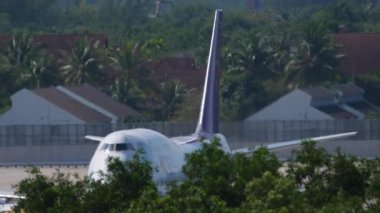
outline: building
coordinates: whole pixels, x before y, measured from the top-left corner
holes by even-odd
[[[373,71],[380,70],[380,60],[377,58],[380,54],[380,34],[371,33],[343,33],[339,34],[334,34],[333,39],[334,44],[340,47],[339,52],[345,56],[341,63],[340,70],[347,75],[352,76],[367,74]]]
[[[248,117],[245,121],[272,120],[321,120],[344,119],[353,119],[376,118],[380,118],[380,109],[367,101],[363,97],[365,91],[350,82],[346,84],[339,84],[328,87],[315,87],[304,89],[296,89],[280,98],[266,107],[254,114]]]
[[[17,92],[11,96],[12,106],[9,110],[0,116],[0,125],[39,125],[62,124],[74,124],[97,123],[116,123],[128,117],[140,117],[139,113],[127,106],[115,101],[95,88],[87,84],[77,86],[72,86],[68,87],[60,86],[33,90],[23,89]]]
[[[151,78],[154,83],[158,86],[163,83],[170,80],[178,80],[183,84],[190,88],[194,88],[201,89],[203,85],[204,81],[205,69],[200,69],[195,66],[195,59],[192,57],[166,57],[151,62],[148,66],[152,70],[152,74]]]

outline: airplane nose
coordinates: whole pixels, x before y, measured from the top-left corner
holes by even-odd
[[[132,156],[130,153],[122,152],[124,153],[117,153],[110,155],[111,157],[118,158],[120,161],[125,162],[130,160]]]

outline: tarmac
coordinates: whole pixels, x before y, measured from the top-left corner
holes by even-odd
[[[25,171],[30,170],[30,167],[0,167],[0,194],[12,194],[15,190],[15,186],[22,180],[31,176]],[[52,177],[58,173],[58,171],[63,173],[72,175],[77,174],[80,179],[83,179],[87,172],[87,166],[68,166],[70,167],[65,166],[55,167],[45,166],[43,167],[38,167],[43,174],[49,177]]]

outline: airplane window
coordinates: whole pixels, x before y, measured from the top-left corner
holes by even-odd
[[[114,151],[115,149],[115,144],[109,144],[108,149],[110,151]]]
[[[112,151],[118,151],[131,150],[135,150],[134,146],[132,144],[128,143],[120,143],[118,144],[104,144],[101,149],[103,151],[107,151],[105,150]]]
[[[119,144],[116,144],[115,151],[120,151],[127,150],[128,146],[127,148],[127,144],[123,143]]]
[[[108,144],[104,144],[101,149],[103,151],[107,150],[108,146]]]

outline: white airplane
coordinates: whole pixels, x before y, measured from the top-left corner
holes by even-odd
[[[25,197],[23,196],[19,196],[15,195],[11,192],[4,192],[0,191],[0,212],[5,212],[12,211],[13,207],[16,205],[18,200],[21,199],[25,199]]]
[[[220,37],[220,30],[222,10],[216,10],[207,67],[201,107],[199,118],[195,132],[193,135],[170,138],[156,131],[142,128],[117,131],[111,133],[104,137],[92,136],[84,136],[88,139],[100,142],[90,162],[88,170],[88,175],[95,179],[100,179],[100,172],[107,172],[107,159],[110,157],[116,157],[123,161],[129,161],[139,148],[143,150],[142,157],[148,161],[154,169],[153,176],[154,181],[158,184],[163,184],[175,180],[181,180],[185,177],[181,171],[182,167],[185,163],[185,154],[190,153],[201,148],[203,143],[207,143],[216,137],[220,139],[221,149],[230,154],[239,153],[250,153],[257,149],[258,147],[240,149],[231,151],[226,139],[219,131],[218,127],[219,121],[218,93],[216,81],[216,72],[218,52],[218,45]],[[277,149],[296,145],[300,144],[303,140],[297,140],[293,141],[283,142],[265,145],[269,150]],[[319,141],[331,139],[335,139],[355,135],[356,131],[312,138],[309,140]]]

